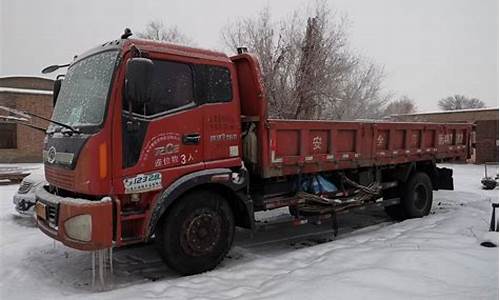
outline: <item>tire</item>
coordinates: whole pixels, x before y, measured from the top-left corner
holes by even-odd
[[[404,220],[405,218],[403,209],[401,203],[399,204],[384,207],[384,209],[387,215],[392,219],[398,221]],[[383,198],[386,199],[401,198],[401,186],[397,186],[383,191]]]
[[[218,194],[207,191],[197,191],[188,194],[178,200],[162,219],[157,231],[156,246],[161,257],[171,269],[182,275],[189,275],[196,274],[214,269],[223,259],[231,247],[234,235],[234,218],[230,207],[226,200]]]
[[[392,219],[400,221],[409,218],[419,218],[428,215],[432,206],[433,196],[432,182],[427,174],[422,172],[418,172],[413,174],[401,188],[399,194],[400,200],[400,204],[385,207],[385,211]]]
[[[431,180],[427,174],[422,172],[413,174],[404,187],[401,202],[405,217],[408,218],[419,218],[428,215],[432,206],[433,196],[433,191],[432,184]]]

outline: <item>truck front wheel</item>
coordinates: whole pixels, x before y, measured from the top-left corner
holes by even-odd
[[[433,197],[433,192],[432,183],[428,175],[423,172],[419,172],[413,174],[401,189],[400,198],[401,203],[397,205],[389,206],[385,208],[388,215],[397,220],[402,220],[408,218],[417,218],[425,216],[429,214],[432,205]]]
[[[234,218],[230,207],[226,200],[218,194],[207,191],[199,191],[190,193],[179,199],[163,218],[156,235],[156,245],[161,257],[171,269],[183,275],[197,274],[215,268],[223,259],[231,247],[234,234]]]

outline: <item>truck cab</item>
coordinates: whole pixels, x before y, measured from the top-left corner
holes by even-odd
[[[79,56],[70,64],[59,91],[52,119],[70,126],[75,130],[52,124],[48,129],[43,150],[46,177],[49,184],[38,191],[37,218],[40,229],[50,236],[73,248],[84,250],[94,250],[144,241],[152,236],[158,219],[154,214],[162,214],[167,204],[158,204],[170,197],[164,189],[187,175],[192,176],[177,184],[185,189],[211,180],[218,181],[233,193],[246,187],[247,182],[235,183],[230,178],[242,178],[242,155],[239,88],[234,65],[231,59],[223,53],[185,47],[166,43],[135,39],[122,39],[103,44]],[[244,212],[249,204],[246,198],[233,205]],[[243,59],[249,63],[255,63],[251,55],[243,54]],[[249,216],[241,224],[249,226]]]

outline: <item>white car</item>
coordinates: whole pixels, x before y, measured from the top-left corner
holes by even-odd
[[[13,197],[13,202],[15,206],[16,211],[20,213],[20,214],[32,216],[33,215],[36,198],[35,197],[35,189],[39,186],[46,183],[44,174],[43,169],[41,171],[37,170],[33,172],[22,180],[18,190]]]

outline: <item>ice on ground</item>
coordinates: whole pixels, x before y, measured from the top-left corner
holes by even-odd
[[[115,275],[107,291],[97,292],[90,287],[91,273],[90,254],[68,248],[58,243],[54,246],[53,241],[36,229],[30,219],[18,217],[10,200],[19,185],[0,185],[0,299],[57,299],[61,298],[122,299],[156,298],[169,299],[379,299],[498,299],[498,249],[479,246],[485,239],[498,241],[498,233],[488,233],[492,202],[498,202],[498,190],[482,190],[480,181],[484,171],[483,166],[453,164],[446,166],[454,169],[455,191],[439,191],[434,194],[434,204],[430,216],[397,223],[390,221],[381,210],[361,211],[339,216],[341,234],[335,239],[329,226],[318,227],[306,225],[299,229],[279,228],[257,233],[252,240],[245,231],[238,232],[235,245],[221,265],[213,271],[188,277],[179,277],[165,267],[150,245],[114,250]],[[271,212],[272,217],[278,217],[287,210]]]

